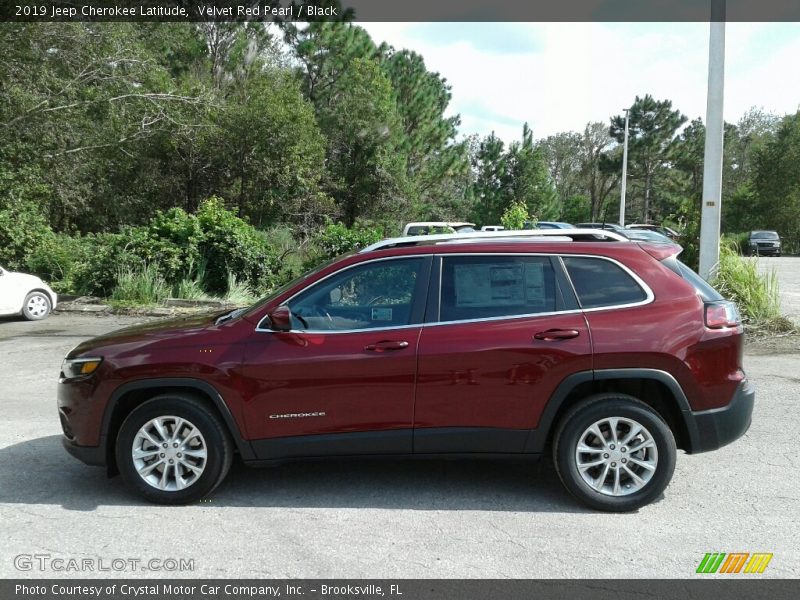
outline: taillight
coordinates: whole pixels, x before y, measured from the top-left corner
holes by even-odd
[[[734,303],[727,301],[718,301],[714,302],[705,302],[705,323],[708,328],[717,329],[729,327],[735,327],[741,324],[741,321],[737,307]]]

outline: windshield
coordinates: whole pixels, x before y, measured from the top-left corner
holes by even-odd
[[[338,261],[343,258],[353,254],[357,251],[355,250],[329,260],[272,291],[266,296],[262,298],[246,310],[242,312],[242,316],[248,316],[255,312],[263,306],[289,289],[301,282],[313,276],[333,263]]]
[[[778,234],[774,231],[756,231],[751,233],[751,238],[758,239],[770,239],[774,240],[779,239]]]

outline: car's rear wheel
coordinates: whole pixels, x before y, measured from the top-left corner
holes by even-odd
[[[208,495],[222,482],[230,467],[233,456],[233,445],[223,423],[205,403],[191,396],[168,394],[151,399],[135,409],[124,421],[116,441],[116,459],[121,474],[126,482],[148,500],[162,504],[184,504],[196,501]]]
[[[567,413],[559,424],[554,441],[553,456],[558,474],[568,491],[581,501],[595,509],[609,511],[630,511],[642,507],[661,495],[671,479],[676,461],[676,445],[672,432],[662,418],[650,407],[636,398],[622,394],[601,394],[589,398]]]
[[[46,318],[51,311],[52,307],[51,300],[45,292],[35,291],[28,294],[24,300],[22,314],[28,320],[40,320]]]

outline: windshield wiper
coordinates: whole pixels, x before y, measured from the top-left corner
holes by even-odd
[[[247,310],[246,308],[238,308],[217,318],[214,325],[219,325],[227,321],[231,320],[235,318]]]

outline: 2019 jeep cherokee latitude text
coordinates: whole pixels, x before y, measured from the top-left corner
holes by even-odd
[[[573,495],[596,510],[633,510],[660,496],[672,477],[678,448],[692,454],[715,449],[741,436],[749,427],[755,395],[742,370],[743,333],[736,309],[676,258],[679,246],[616,241],[456,239],[441,243],[416,239],[413,243],[389,243],[343,257],[295,281],[253,307],[225,315],[197,316],[128,328],[81,343],[64,360],[57,398],[66,449],[86,463],[106,466],[146,498],[159,503],[187,503],[206,496],[222,482],[236,453],[250,465],[300,458],[371,455],[534,457],[551,451],[560,479]]]

